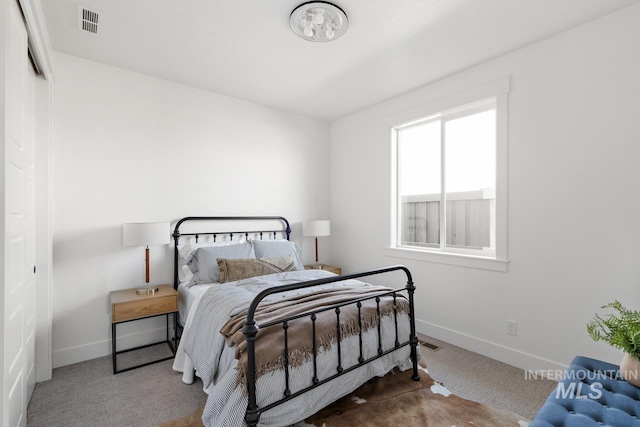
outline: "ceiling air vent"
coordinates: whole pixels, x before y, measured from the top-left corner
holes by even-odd
[[[79,7],[79,28],[84,31],[91,32],[89,33],[97,34],[98,28],[99,12],[88,9],[82,5],[78,5]]]

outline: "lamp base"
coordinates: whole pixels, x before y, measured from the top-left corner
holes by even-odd
[[[314,269],[324,269],[324,265],[322,264],[317,263],[317,264],[312,265],[311,268]]]
[[[138,295],[145,294],[152,294],[158,291],[158,286],[148,286],[144,287],[141,287],[136,289],[136,294],[140,294]]]

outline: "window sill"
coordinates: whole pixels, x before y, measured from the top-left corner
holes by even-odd
[[[482,269],[503,272],[507,272],[508,260],[502,260],[477,256],[437,252],[419,249],[399,248],[394,248],[390,247],[384,249],[384,254],[390,257],[407,259],[451,265]]]

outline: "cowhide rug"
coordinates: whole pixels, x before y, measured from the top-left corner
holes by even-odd
[[[486,427],[525,427],[529,425],[529,421],[513,413],[497,409],[487,405],[464,399],[452,394],[442,385],[436,382],[431,378],[421,361],[420,381],[411,380],[412,371],[399,372],[395,369],[385,376],[369,381],[350,394],[340,399],[304,421],[296,424],[295,427],[353,427],[357,426],[430,427],[459,427],[463,426]],[[158,427],[191,427],[202,426],[200,418],[203,408],[185,417],[157,426]]]

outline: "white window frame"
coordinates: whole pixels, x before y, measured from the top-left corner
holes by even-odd
[[[390,148],[390,224],[388,246],[384,249],[385,255],[392,257],[507,272],[508,263],[507,254],[507,147],[508,129],[507,125],[508,109],[508,95],[510,88],[509,77],[502,79],[454,94],[388,117],[387,128],[389,132]],[[461,248],[440,248],[405,246],[400,244],[400,232],[398,224],[399,207],[397,188],[398,167],[397,150],[397,129],[432,118],[446,111],[484,100],[490,98],[495,98],[496,104],[496,192],[495,233],[495,251],[483,252],[476,250],[465,250]]]

